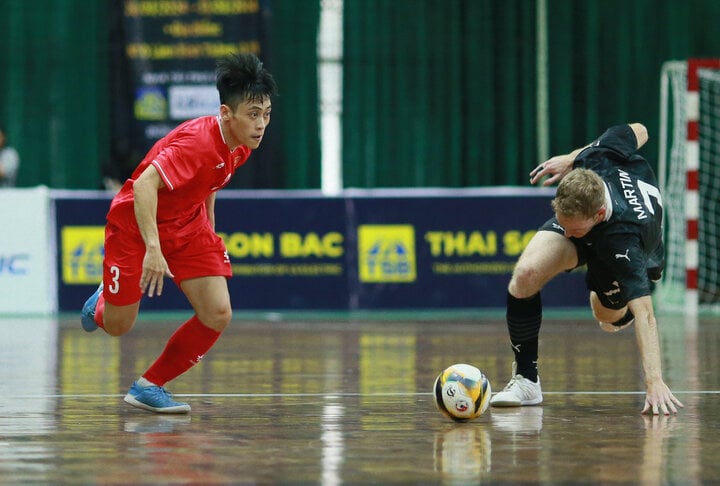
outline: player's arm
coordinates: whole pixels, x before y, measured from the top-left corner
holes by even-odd
[[[649,138],[647,128],[643,124],[639,123],[630,123],[629,126],[633,131],[635,135],[637,142],[637,149],[640,149],[647,142]]]
[[[133,184],[135,217],[146,248],[146,253],[144,258],[140,285],[143,293],[147,292],[148,296],[161,295],[163,287],[163,280],[165,275],[173,277],[166,261],[161,251],[157,219],[158,192],[164,185],[156,168],[151,163]]]
[[[590,145],[586,145],[567,154],[554,156],[538,166],[534,170],[530,172],[530,183],[535,184],[547,175],[551,175],[541,185],[548,186],[558,182],[573,169],[573,163],[578,155]]]
[[[646,386],[646,398],[642,413],[663,414],[677,413],[677,407],[683,407],[682,403],[674,396],[663,380],[662,375],[660,348],[656,319],[654,314],[651,295],[630,300],[628,307],[635,317],[635,331],[644,373]]]
[[[557,183],[572,170],[574,161],[581,152],[593,144],[588,144],[569,153],[552,157],[535,168],[530,174],[530,181],[533,185],[537,183],[544,177],[550,175],[541,185],[548,186]],[[648,133],[646,127],[640,123],[631,123],[627,125],[634,133],[636,140],[636,150],[640,149],[648,140]]]
[[[206,210],[209,221],[212,229],[215,231],[215,212],[214,210],[215,206],[216,192],[212,192],[207,198],[205,202]]]

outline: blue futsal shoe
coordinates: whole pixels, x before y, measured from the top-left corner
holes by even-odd
[[[156,386],[142,387],[135,381],[124,398],[124,401],[136,407],[150,411],[160,413],[188,413],[191,409],[188,403],[173,401],[171,393],[167,392],[162,386]]]
[[[94,318],[98,299],[103,290],[103,284],[101,283],[96,291],[88,298],[83,307],[81,313],[81,321],[83,329],[87,332],[94,332],[98,327]]]

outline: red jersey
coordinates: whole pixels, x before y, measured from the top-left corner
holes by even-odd
[[[214,192],[227,185],[236,169],[246,162],[252,151],[248,147],[241,145],[231,152],[225,142],[216,116],[205,116],[188,121],[178,126],[155,144],[122,187],[113,200],[107,217],[108,221],[122,227],[132,226],[137,228],[134,212],[133,184],[150,163],[154,165],[165,185],[158,193],[157,222],[161,239],[186,235],[194,231],[198,226],[207,224],[205,201]]]

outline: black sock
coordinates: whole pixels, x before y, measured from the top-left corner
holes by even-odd
[[[524,299],[519,299],[513,296],[508,291],[507,298],[507,309],[506,318],[512,347],[515,354],[517,369],[516,373],[536,383],[539,375],[537,369],[539,332],[542,319],[542,303],[539,293]]]
[[[618,327],[619,327],[624,325],[631,321],[634,317],[633,313],[631,312],[629,308],[628,308],[626,313],[623,317],[616,321],[611,324]]]

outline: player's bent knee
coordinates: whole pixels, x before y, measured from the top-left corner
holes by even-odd
[[[222,306],[206,310],[198,313],[198,319],[205,325],[216,331],[221,332],[228,326],[232,319],[232,308],[229,306]]]
[[[620,309],[611,309],[603,306],[595,292],[591,290],[590,295],[590,303],[593,316],[597,321],[607,323],[612,323],[617,321],[625,315],[627,311],[627,306]]]
[[[133,328],[137,318],[139,308],[137,304],[125,306],[114,306],[106,301],[105,310],[103,314],[103,327],[106,333],[112,336],[121,336],[129,332]]]
[[[515,298],[526,298],[535,294],[540,290],[541,284],[537,284],[542,280],[540,273],[531,267],[517,265],[511,279],[508,290]]]
[[[614,311],[610,312],[604,313],[599,313],[593,312],[594,317],[598,322],[603,323],[611,324],[616,322],[622,318],[625,315],[626,311]]]
[[[106,316],[104,323],[104,329],[106,333],[112,336],[116,337],[121,336],[129,332],[133,328],[135,323],[135,319],[131,320],[107,319]]]

